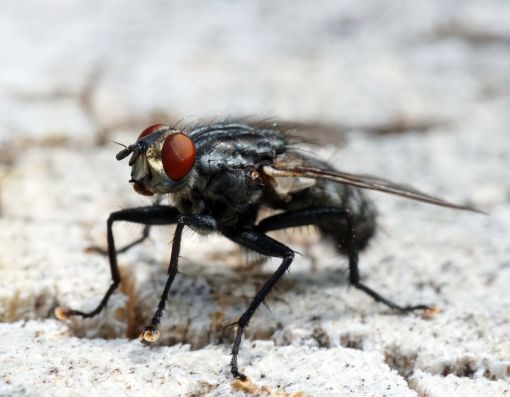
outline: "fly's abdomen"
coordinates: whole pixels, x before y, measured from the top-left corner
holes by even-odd
[[[377,214],[376,209],[372,201],[359,189],[339,184],[334,184],[334,188],[338,192],[340,200],[338,205],[349,210],[352,215],[355,227],[357,248],[362,249],[366,247],[369,241],[376,231],[376,220]],[[333,220],[324,224],[319,227],[322,233],[323,233],[333,240],[337,247],[343,252],[348,251],[347,243],[352,232],[349,228],[347,221],[344,219]]]
[[[376,229],[376,210],[371,200],[369,200],[361,190],[341,184],[322,180],[315,180],[313,186],[308,187],[291,195],[291,200],[285,204],[286,209],[291,210],[313,207],[336,207],[348,209],[352,215],[355,227],[357,248],[363,249],[374,234]],[[318,227],[322,234],[330,240],[343,252],[348,251],[347,243],[350,239],[351,230],[346,219],[342,217],[337,217],[319,225]]]

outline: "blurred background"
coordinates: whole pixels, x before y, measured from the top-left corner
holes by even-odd
[[[23,143],[72,142],[82,145],[103,144],[121,129],[130,129],[133,135],[148,122],[246,116],[335,124],[342,127],[380,132],[401,132],[439,128],[449,123],[461,130],[466,117],[495,101],[508,99],[510,88],[510,6],[506,0],[473,1],[457,0],[417,2],[386,0],[359,2],[352,0],[311,2],[298,0],[273,3],[261,1],[121,1],[29,1],[4,4],[0,13],[0,51],[2,55],[0,82],[0,132],[3,157],[9,156],[10,148]]]

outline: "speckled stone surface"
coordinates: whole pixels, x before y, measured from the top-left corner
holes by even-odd
[[[502,1],[357,2],[345,1],[264,3],[127,1],[121,5],[113,1],[29,2],[6,4],[0,14],[2,64],[0,78],[0,303],[0,395],[127,395],[164,394],[174,396],[272,395],[281,396],[510,396],[510,291],[510,183],[507,175],[510,163],[510,73],[510,5]],[[124,282],[103,313],[93,319],[58,322],[53,315],[54,307],[64,305],[85,310],[95,307],[111,281],[106,257],[90,251],[90,246],[105,246],[107,214],[118,209],[151,203],[131,190],[128,163],[114,160],[119,147],[109,141],[130,143],[145,126],[152,122],[181,123],[226,116],[265,118],[319,125],[308,133],[326,130],[347,142],[340,148],[313,149],[341,170],[373,174],[412,184],[432,194],[483,209],[487,216],[448,210],[370,192],[379,210],[379,232],[361,257],[360,268],[365,283],[401,304],[431,303],[442,310],[432,318],[397,315],[346,284],[346,262],[312,231],[280,232],[273,235],[301,253],[269,300],[270,311],[263,307],[253,318],[241,348],[240,365],[250,382],[232,381],[228,369],[232,329],[223,327],[236,319],[279,262],[272,259],[262,266],[249,266],[251,257],[221,236],[202,238],[187,232],[181,253],[181,276],[176,280],[164,315],[159,342],[149,348],[136,339],[155,309],[165,281],[173,228],[155,227],[149,240],[118,257]],[[139,236],[141,229],[128,223],[114,226],[119,246]]]

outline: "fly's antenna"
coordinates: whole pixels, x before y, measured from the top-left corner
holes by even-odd
[[[116,158],[119,161],[123,159],[133,152],[133,150],[132,146],[134,146],[135,145],[131,145],[124,148],[124,149],[117,153]]]
[[[109,142],[116,144],[125,148],[127,148],[127,145],[121,143],[116,141],[109,140]]]
[[[149,146],[146,142],[140,141],[132,145],[127,146],[116,155],[116,160],[122,160],[132,153],[131,157],[128,164],[132,167],[136,162],[136,161],[142,152],[146,151]]]
[[[148,135],[143,137],[133,144],[128,146],[121,144],[120,145],[124,147],[116,156],[116,160],[122,160],[128,156],[132,153],[131,157],[128,164],[132,166],[135,164],[139,156],[144,152],[152,145],[164,138],[167,134],[173,130],[167,127],[166,128],[158,130]]]

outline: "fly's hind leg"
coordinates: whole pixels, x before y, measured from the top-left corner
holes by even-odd
[[[417,310],[432,310],[433,307],[421,304],[419,305],[401,306],[385,298],[361,282],[360,279],[358,263],[358,251],[356,239],[356,235],[355,222],[351,212],[347,209],[339,207],[313,207],[304,209],[291,211],[275,215],[264,219],[257,225],[257,229],[263,232],[301,226],[312,225],[318,225],[331,222],[332,218],[338,218],[345,219],[348,227],[347,240],[344,244],[344,248],[348,254],[349,268],[349,280],[351,285],[367,294],[377,301],[393,309],[401,312],[405,312]]]
[[[119,221],[124,221],[147,225],[166,225],[176,223],[179,213],[176,208],[169,206],[149,206],[145,207],[140,207],[118,211],[111,214],[107,221],[107,239],[108,253],[112,282],[102,299],[94,310],[87,312],[61,307],[56,308],[55,313],[56,317],[60,319],[67,319],[72,316],[80,316],[86,318],[93,317],[101,312],[107,304],[109,299],[120,283],[120,274],[117,262],[117,253],[113,233],[113,223]]]

